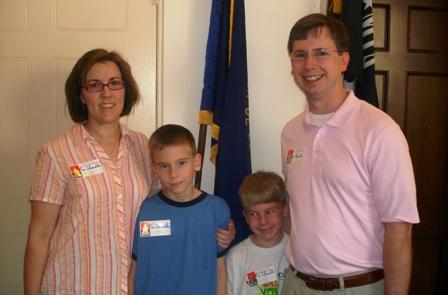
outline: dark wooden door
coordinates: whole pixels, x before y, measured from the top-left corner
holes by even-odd
[[[411,294],[448,294],[448,201],[448,22],[448,0],[374,0],[374,26],[376,54],[375,59],[377,87],[381,108],[393,117],[403,130],[409,143],[417,186],[417,197],[421,223],[414,226],[413,239],[413,268],[411,284]]]

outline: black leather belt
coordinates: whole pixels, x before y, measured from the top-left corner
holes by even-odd
[[[302,279],[309,288],[319,290],[329,290],[338,289],[341,287],[338,277],[327,278],[317,277],[310,275],[308,275],[296,270],[291,266],[290,267],[295,274],[298,278]],[[373,283],[382,280],[384,277],[384,273],[383,269],[377,269],[369,272],[351,276],[343,277],[344,283],[344,288],[348,288],[361,286]]]

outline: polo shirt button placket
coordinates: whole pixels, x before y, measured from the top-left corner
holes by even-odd
[[[318,131],[315,137],[312,150],[312,170],[313,174],[320,174],[320,141],[321,143],[320,136],[321,130],[318,130]]]

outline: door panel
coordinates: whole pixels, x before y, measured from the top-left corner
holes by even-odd
[[[72,124],[66,109],[64,90],[65,80],[74,63],[87,50],[99,47],[119,51],[130,63],[142,94],[142,101],[131,116],[122,120],[125,124],[148,135],[156,128],[156,86],[157,10],[156,1],[138,0],[129,1],[117,0],[52,0],[48,1],[32,0],[1,0],[0,5],[0,97],[2,105],[0,109],[0,132],[2,136],[0,147],[0,162],[3,166],[0,170],[0,294],[22,294],[22,267],[29,211],[27,199],[36,152],[41,145]]]
[[[413,245],[414,251],[413,268],[410,294],[446,294],[448,290],[444,283],[448,275],[448,204],[447,200],[448,194],[448,41],[446,30],[448,23],[448,1],[414,0],[374,0],[374,22],[376,55],[375,56],[377,75],[376,81],[380,81],[379,93],[382,93],[383,101],[382,109],[391,115],[402,128],[407,138],[413,163],[417,187],[417,199],[421,223],[414,226]]]

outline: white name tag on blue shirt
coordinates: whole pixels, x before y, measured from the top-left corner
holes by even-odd
[[[171,235],[171,225],[170,220],[151,220],[147,221],[140,221],[140,237],[148,237],[167,236]]]

